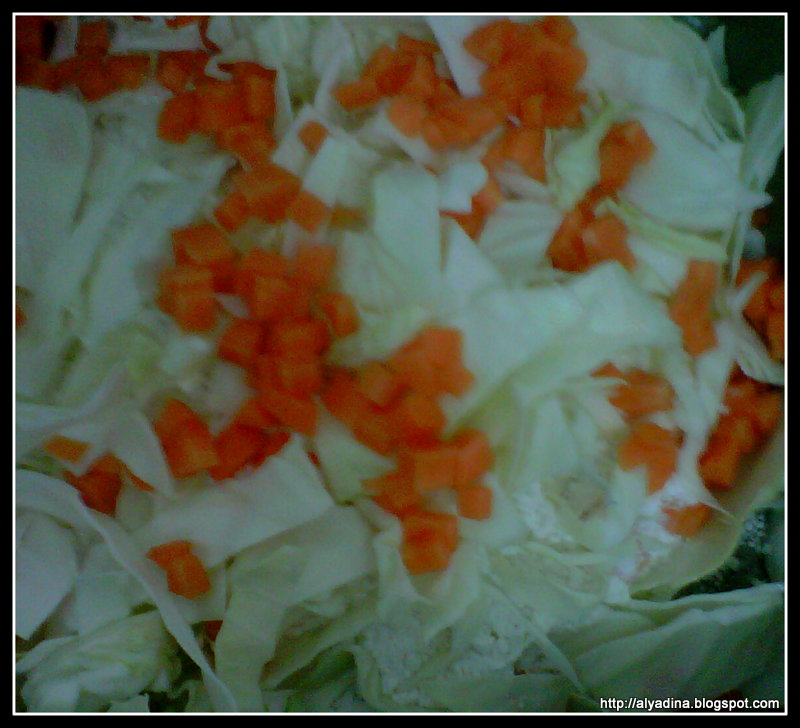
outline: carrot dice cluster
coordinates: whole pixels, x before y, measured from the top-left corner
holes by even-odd
[[[46,25],[59,22],[58,18],[22,16],[16,18],[17,62],[17,83],[55,92],[70,86],[75,86],[86,100],[95,101],[122,89],[135,89],[140,87],[150,72],[150,58],[146,55],[109,54],[110,40],[108,23],[102,20],[81,22],[78,31],[75,55],[56,63],[48,60],[45,39]]]
[[[193,544],[188,541],[173,541],[151,548],[147,553],[148,558],[166,572],[168,588],[174,594],[190,599],[195,599],[208,592],[211,588],[209,576],[204,566],[193,550]]]
[[[630,420],[643,417],[650,414],[671,410],[673,406],[674,391],[668,381],[661,376],[636,368],[630,368],[623,372],[610,363],[592,372],[594,376],[603,377],[612,377],[620,379],[622,383],[615,387],[609,399],[610,403],[623,413],[626,418]]]
[[[672,319],[681,329],[684,348],[688,354],[695,357],[716,347],[717,341],[713,323],[713,300],[718,286],[719,272],[718,265],[712,261],[690,260],[687,265],[687,272],[669,302],[669,312]]]
[[[245,381],[254,389],[254,396],[245,402],[226,428],[214,437],[201,418],[182,402],[170,400],[156,419],[155,428],[174,476],[187,477],[206,471],[216,480],[231,478],[248,465],[257,467],[268,457],[278,452],[288,440],[290,431],[314,435],[318,414],[317,396],[322,392],[326,374],[324,355],[334,339],[354,333],[359,325],[357,309],[347,295],[329,289],[336,262],[334,248],[320,244],[301,244],[292,258],[256,246],[242,256],[232,248],[221,231],[209,223],[175,231],[172,242],[179,264],[171,270],[169,281],[188,270],[196,274],[205,273],[207,300],[215,307],[213,267],[222,265],[225,272],[225,290],[240,297],[248,310],[248,317],[232,319],[218,338],[217,351],[219,358],[242,368]],[[162,287],[162,305],[184,329],[205,314],[194,289],[188,290],[188,303],[176,303]],[[214,323],[207,320],[199,330],[208,330]],[[192,311],[191,319],[177,317],[185,311]]]
[[[442,436],[447,421],[438,400],[445,394],[456,396],[465,394],[474,379],[462,361],[462,339],[459,330],[432,326],[423,330],[411,341],[383,361],[372,361],[352,370],[342,368],[334,371],[322,394],[322,400],[329,412],[346,425],[362,444],[383,455],[396,457],[396,468],[380,477],[365,481],[364,487],[378,506],[402,520],[404,537],[402,553],[405,565],[414,575],[445,569],[458,543],[457,516],[432,511],[427,500],[434,491],[448,489],[455,492],[459,515],[479,521],[488,518],[492,511],[492,491],[480,481],[493,463],[492,449],[484,433],[477,430],[463,430],[448,440]]]
[[[724,397],[724,405],[727,411],[721,415],[709,438],[706,448],[700,458],[700,473],[707,487],[713,491],[727,491],[734,487],[743,456],[755,450],[774,430],[780,420],[783,404],[783,396],[779,389],[747,377],[737,368],[729,380]]]
[[[603,198],[614,195],[625,186],[636,167],[645,163],[653,156],[655,149],[645,130],[637,120],[630,120],[613,125],[600,144],[600,179],[572,209],[567,212],[551,241],[547,253],[554,267],[568,272],[582,272],[603,261],[616,260],[628,270],[636,268],[636,259],[627,244],[628,230],[624,223],[612,213],[596,215],[595,207]]]
[[[343,108],[350,110],[370,108],[383,98],[388,99],[387,115],[391,123],[403,134],[410,137],[421,137],[433,149],[466,146],[475,142],[502,121],[502,116],[494,104],[483,98],[465,98],[460,95],[452,81],[439,75],[435,66],[434,58],[440,51],[436,44],[401,34],[394,48],[387,44],[381,45],[367,62],[359,79],[336,87],[333,93]]]
[[[753,293],[744,310],[745,317],[766,342],[771,356],[778,361],[784,361],[785,352],[785,284],[784,273],[778,260],[772,256],[758,260],[743,259],[740,263],[736,281],[737,285],[742,286],[753,274],[764,273],[767,277]]]
[[[114,516],[119,494],[124,484],[124,477],[128,478],[135,486],[143,490],[152,491],[153,487],[135,475],[121,460],[111,453],[106,453],[95,460],[82,475],[76,475],[67,470],[63,474],[64,479],[77,489],[85,505],[104,514]],[[66,437],[49,441],[46,449],[60,458],[70,461],[77,453],[73,445],[69,446],[69,453],[64,450]],[[78,443],[82,450],[81,456],[88,447],[85,443]],[[62,457],[68,454],[72,457]]]
[[[488,67],[480,79],[481,86],[487,97],[492,99],[496,107],[517,117],[524,126],[573,127],[582,124],[581,109],[587,96],[576,88],[587,67],[586,55],[575,42],[577,32],[570,20],[563,16],[548,16],[531,24],[504,19],[492,22],[477,29],[464,42],[465,49]]]

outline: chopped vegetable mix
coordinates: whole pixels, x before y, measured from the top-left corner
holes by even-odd
[[[646,695],[663,680],[662,627],[684,655],[693,617],[702,612],[710,650],[737,666],[746,648],[717,636],[714,601],[671,613],[679,589],[722,564],[760,492],[778,496],[780,483],[752,483],[746,465],[772,447],[784,417],[785,265],[757,250],[767,195],[760,189],[781,149],[769,114],[777,115],[783,80],[764,83],[742,104],[724,85],[718,51],[668,18],[291,16],[15,16],[18,141],[16,339],[18,346],[18,548],[27,549],[22,588],[42,592],[45,615],[24,604],[27,641],[53,616],[92,671],[101,651],[82,641],[120,629],[129,641],[118,661],[130,690],[84,684],[73,669],[54,690],[30,653],[20,660],[24,699],[32,710],[96,709],[136,695],[227,711],[262,711],[268,703],[322,711],[354,688],[385,710],[454,710],[483,701],[497,709],[562,706],[578,673],[590,698],[622,691],[617,677],[593,669],[594,621],[606,647],[640,631],[619,617],[642,609],[660,652],[619,668],[644,677],[623,687]],[[742,668],[733,683],[691,664],[697,691],[719,694],[756,676]],[[749,602],[743,641],[750,645],[776,630]],[[178,692],[170,682],[178,648],[201,669]],[[59,544],[53,569],[31,543],[43,532]],[[53,643],[50,661],[55,675],[67,650]],[[524,666],[529,645],[542,654],[534,672]],[[71,530],[75,508],[85,531]],[[689,694],[679,675],[674,692]]]

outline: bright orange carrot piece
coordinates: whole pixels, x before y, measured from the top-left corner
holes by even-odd
[[[299,138],[306,148],[311,154],[316,154],[323,144],[329,133],[326,127],[321,123],[315,120],[310,120],[302,127],[298,133]]]
[[[468,486],[458,490],[458,509],[459,513],[462,517],[474,520],[487,520],[492,514],[493,493],[491,489],[484,485],[478,484]]]
[[[692,260],[688,262],[686,275],[678,287],[669,305],[669,311],[673,320],[681,328],[685,350],[692,356],[696,356],[715,347],[717,342],[712,319],[712,304],[718,283],[718,265],[712,261]]]
[[[710,507],[703,503],[698,503],[693,505],[676,508],[665,508],[664,512],[667,518],[666,527],[668,531],[686,538],[690,538],[696,534],[710,519],[711,515],[711,511]]]

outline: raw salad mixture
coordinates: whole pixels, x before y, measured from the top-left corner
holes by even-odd
[[[18,701],[27,711],[556,711],[596,708],[599,697],[714,698],[760,676],[782,649],[782,552],[775,543],[764,579],[713,593],[687,587],[729,561],[749,516],[782,496],[783,263],[765,256],[759,218],[770,199],[764,191],[783,147],[784,78],[775,76],[739,99],[727,89],[722,29],[705,40],[671,17],[250,16],[20,17],[16,17],[16,613]]]

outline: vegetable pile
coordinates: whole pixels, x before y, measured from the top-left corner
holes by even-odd
[[[16,448],[16,624],[20,701],[28,711],[561,711],[605,697],[716,697],[764,674],[781,645],[783,594],[780,579],[739,590],[672,598],[683,588],[727,563],[748,517],[781,496],[785,285],[782,262],[765,256],[758,222],[770,200],[764,191],[783,146],[783,77],[775,77],[739,100],[726,88],[719,33],[706,41],[667,17],[516,17],[154,16],[98,18],[19,16],[16,20]],[[682,655],[686,668],[676,675],[667,657]]]

